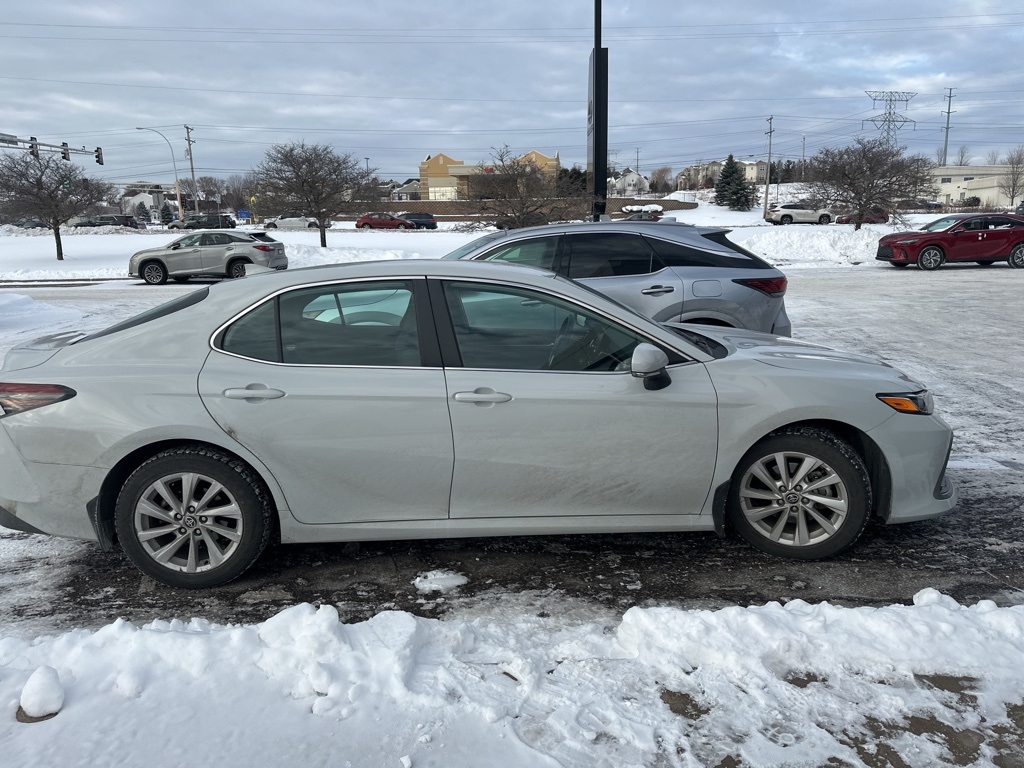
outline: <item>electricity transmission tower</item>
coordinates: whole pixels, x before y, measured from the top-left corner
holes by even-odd
[[[897,145],[897,133],[905,124],[916,122],[897,113],[895,105],[899,103],[906,104],[918,94],[909,92],[875,91],[864,92],[872,99],[875,105],[882,101],[885,105],[885,110],[882,114],[868,119],[875,127],[882,131],[882,135],[886,143],[893,147]]]

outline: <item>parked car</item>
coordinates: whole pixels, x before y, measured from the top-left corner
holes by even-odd
[[[434,214],[421,212],[404,212],[397,215],[402,218],[413,223],[417,229],[437,229],[437,221]]]
[[[773,203],[769,205],[765,220],[769,221],[774,225],[785,225],[797,223],[828,224],[832,221],[832,212],[827,209],[817,208],[813,204],[805,202],[783,204]]]
[[[941,210],[944,205],[940,202],[935,200],[921,199],[908,199],[897,202],[897,208],[904,210],[912,210],[935,211]]]
[[[1020,215],[1024,216],[1024,201],[1020,202],[1015,209],[1015,214]]]
[[[660,324],[571,281],[534,269],[491,263],[421,259],[355,263],[264,274],[208,286],[92,335],[63,332],[11,350],[0,373],[0,524],[17,530],[97,541],[104,550],[118,546],[148,576],[175,587],[206,588],[232,580],[248,569],[272,540],[292,543],[501,535],[729,530],[771,555],[807,560],[832,556],[854,544],[872,516],[890,524],[935,517],[955,506],[957,489],[944,473],[953,435],[923,385],[878,359],[735,329]]]
[[[244,276],[247,263],[279,270],[287,269],[288,260],[282,243],[257,239],[244,232],[231,233],[220,230],[195,232],[179,237],[162,247],[145,249],[134,254],[129,260],[129,276],[140,277],[148,284],[164,284],[169,276],[180,283],[194,276],[213,276],[235,278]]]
[[[862,223],[867,224],[879,224],[888,222],[890,215],[888,210],[879,206],[870,206],[864,213]],[[856,222],[856,212],[849,212],[839,216],[834,220],[839,224],[850,224]]]
[[[171,222],[168,227],[174,229],[219,229],[236,228],[236,222],[228,214],[201,214],[187,216],[184,222],[176,221]]]
[[[926,271],[935,270],[947,263],[972,262],[987,266],[999,261],[1007,261],[1011,267],[1024,268],[1024,217],[1010,214],[952,214],[933,221],[917,230],[890,234],[880,238],[875,259],[901,268],[914,264]]]
[[[72,224],[71,227],[84,227],[117,226],[138,229],[146,229],[145,224],[141,224],[136,220],[134,216],[119,214],[104,214],[82,219]]]
[[[726,238],[727,229],[689,226],[684,224],[608,221],[577,224],[555,225],[487,234],[444,256],[444,258],[510,262],[542,268],[579,281],[649,317],[661,322],[695,322],[756,330],[789,336],[792,328],[783,302],[788,283],[785,274]]]
[[[20,219],[14,222],[14,225],[18,227],[27,229],[46,228],[50,228],[47,224],[41,220],[33,218],[27,218],[25,219]]]
[[[369,229],[373,228],[382,229],[412,229],[417,228],[416,224],[402,217],[390,213],[380,212],[371,212],[363,215],[356,220],[356,228],[361,229]]]
[[[661,220],[662,217],[660,213],[650,212],[638,212],[625,217],[620,220],[627,221],[652,221],[656,222]]]
[[[299,213],[289,212],[265,221],[264,226],[269,229],[307,229],[320,228],[317,222],[314,218],[305,216]]]

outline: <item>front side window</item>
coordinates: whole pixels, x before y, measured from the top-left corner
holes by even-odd
[[[223,332],[218,346],[226,352],[266,361],[297,365],[364,366],[385,367],[422,365],[412,285],[410,281],[379,282],[321,286],[296,290],[277,296],[237,320]]]
[[[649,274],[652,270],[653,252],[648,243],[639,235],[623,233],[591,233],[568,236],[570,251],[567,276],[576,279]]]
[[[199,245],[202,236],[199,234],[194,234],[182,238],[175,243],[181,248],[191,248]]]
[[[545,371],[600,372],[628,370],[635,345],[647,340],[638,334],[575,304],[522,288],[453,282],[445,284],[445,293],[463,366],[469,368]]]

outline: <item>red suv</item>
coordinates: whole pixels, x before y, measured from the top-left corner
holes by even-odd
[[[394,229],[412,229],[416,227],[414,223],[404,218],[388,213],[375,212],[363,215],[356,222],[356,228],[363,229],[373,228]]]
[[[1007,261],[1011,267],[1024,268],[1024,217],[1008,214],[957,214],[943,217],[926,225],[919,230],[890,234],[880,238],[875,260],[884,261],[901,268],[916,263],[921,270],[934,270],[946,263],[973,262],[987,266],[999,261]]]

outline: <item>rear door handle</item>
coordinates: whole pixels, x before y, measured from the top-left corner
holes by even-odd
[[[223,391],[223,395],[229,399],[244,400],[251,403],[261,402],[267,400],[280,398],[285,396],[285,392],[281,390],[269,388],[265,384],[253,383],[243,388],[228,388]]]
[[[640,291],[642,295],[660,295],[673,292],[675,287],[671,286],[666,286],[656,285]]]

